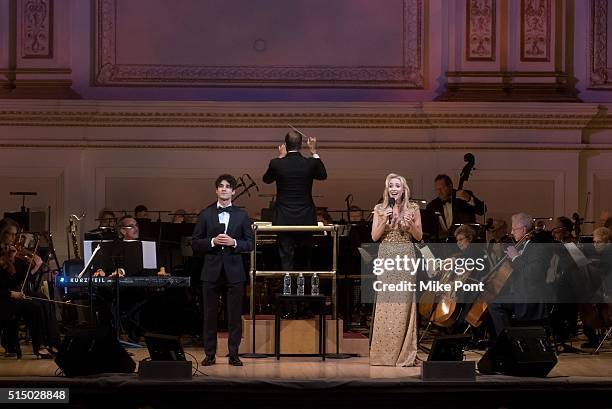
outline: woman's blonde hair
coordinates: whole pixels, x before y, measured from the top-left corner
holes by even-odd
[[[379,214],[384,214],[385,209],[389,208],[389,184],[392,179],[399,179],[402,186],[402,195],[399,200],[400,202],[400,214],[408,210],[410,195],[410,189],[405,178],[402,176],[394,173],[390,173],[385,180],[385,188],[383,192],[383,200],[381,204],[378,209]]]
[[[454,235],[456,238],[458,235],[462,235],[467,238],[470,242],[471,243],[476,237],[476,231],[471,226],[463,224],[464,225],[461,225],[455,230]]]
[[[593,231],[593,238],[598,237],[604,239],[608,242],[612,242],[612,231],[609,229],[605,227],[599,227]]]

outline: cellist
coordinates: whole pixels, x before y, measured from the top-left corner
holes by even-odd
[[[548,310],[545,302],[548,296],[545,292],[546,286],[546,274],[549,267],[551,255],[549,246],[540,245],[547,241],[537,235],[531,235],[520,250],[512,245],[505,250],[512,268],[512,273],[496,300],[489,304],[489,311],[495,330],[496,335],[500,334],[510,325],[511,321],[528,321],[544,319],[548,316]],[[533,231],[534,225],[533,219],[530,215],[522,213],[512,215],[512,223],[511,234],[516,241],[520,241],[529,233]]]

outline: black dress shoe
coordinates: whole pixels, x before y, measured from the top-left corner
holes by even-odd
[[[236,366],[243,366],[243,362],[236,356],[230,356],[228,361],[229,365]]]
[[[204,360],[202,361],[202,365],[205,366],[211,366],[215,364],[216,363],[216,359],[215,356],[205,356]]]
[[[33,354],[39,359],[54,359],[55,355],[45,350],[43,351],[38,351]]]

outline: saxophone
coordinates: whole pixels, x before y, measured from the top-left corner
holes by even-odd
[[[78,222],[85,217],[86,213],[87,212],[83,212],[83,213],[80,217],[74,214],[69,216],[69,223],[68,230],[72,244],[74,253],[74,259],[81,259],[79,245],[79,231],[77,223]]]

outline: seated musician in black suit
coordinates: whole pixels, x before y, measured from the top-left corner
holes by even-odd
[[[125,253],[125,247],[121,244],[124,242],[135,241],[139,240],[139,226],[137,220],[133,217],[129,215],[125,215],[117,221],[117,240],[107,249],[111,253],[101,258],[93,277],[104,277],[112,270],[111,277],[118,276],[122,277],[126,275],[126,271],[130,271],[131,274],[142,274],[141,259],[136,260],[129,259]],[[162,265],[156,275],[165,276],[169,275],[166,271]],[[122,266],[115,266],[118,262]]]
[[[138,221],[130,215],[125,215],[118,220],[116,225],[117,235],[116,240],[104,247],[94,261],[94,277],[110,277],[139,276],[146,275],[152,272],[143,268],[142,255],[134,248],[127,248],[127,243],[139,240],[140,234]],[[137,342],[144,331],[141,327],[141,315],[145,309],[144,302],[150,298],[145,285],[141,288],[122,288],[120,298],[121,314],[128,318],[120,323],[131,341]],[[116,292],[111,288],[96,288],[96,308],[99,325],[106,326],[112,323],[111,317],[115,312],[115,306],[109,311],[109,306],[115,303]],[[169,276],[163,266],[157,272],[157,276]]]
[[[516,322],[525,321],[535,321],[544,319],[548,317],[548,306],[546,302],[551,297],[547,292],[546,274],[549,268],[552,255],[552,246],[548,240],[537,235],[532,235],[534,225],[532,217],[524,213],[519,213],[512,216],[512,227],[511,234],[517,242],[525,238],[523,247],[519,249],[513,246],[508,247],[506,251],[512,268],[512,273],[496,300],[489,305],[489,312],[497,335],[501,334],[505,328],[509,327],[512,321]]]
[[[485,204],[474,195],[472,191],[466,190],[458,190],[454,189],[452,180],[448,175],[442,174],[435,177],[435,186],[437,197],[427,205],[427,209],[437,213],[439,222],[438,239],[443,240],[454,233],[455,228],[455,224],[472,224],[476,222],[476,215],[483,215],[485,211]]]
[[[238,354],[242,333],[241,313],[246,274],[241,253],[252,251],[254,237],[249,217],[243,209],[231,205],[237,182],[233,176],[225,174],[218,177],[215,183],[217,202],[201,212],[193,234],[192,247],[195,255],[204,256],[204,264],[201,276],[203,283],[204,313],[204,343],[205,357],[201,364],[208,366],[216,364],[218,301],[223,291],[227,296],[229,339],[228,337],[229,364],[235,366],[243,366]]]

